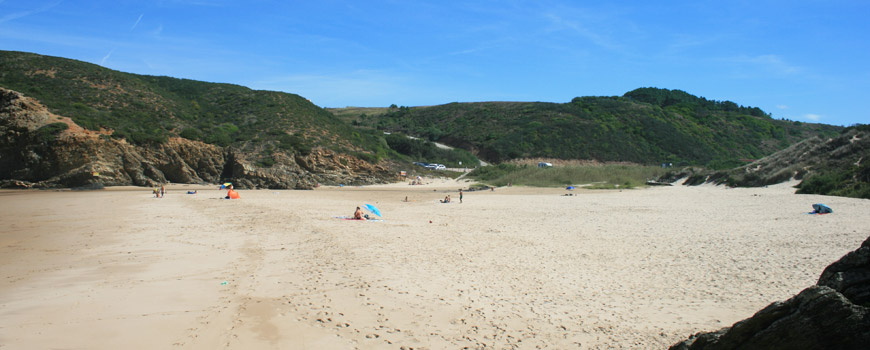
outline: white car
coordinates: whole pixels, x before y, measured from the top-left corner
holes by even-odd
[[[446,166],[442,165],[443,164],[438,164],[437,166],[436,164],[435,170],[446,170]]]

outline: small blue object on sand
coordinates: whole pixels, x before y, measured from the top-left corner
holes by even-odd
[[[833,213],[833,211],[831,208],[824,204],[813,204],[812,206],[814,210],[808,214],[826,214]]]

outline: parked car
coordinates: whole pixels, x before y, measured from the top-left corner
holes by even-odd
[[[435,170],[446,170],[446,166],[445,166],[441,164],[437,164]]]
[[[554,166],[550,163],[546,162],[539,162],[538,165],[539,168],[546,168]]]

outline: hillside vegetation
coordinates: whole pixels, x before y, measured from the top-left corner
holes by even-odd
[[[14,91],[40,102],[50,113],[70,118],[74,124],[51,122],[24,138],[16,136],[17,144],[0,145],[5,151],[18,157],[5,159],[8,174],[31,174],[27,181],[47,181],[35,175],[53,166],[44,155],[36,158],[17,150],[23,145],[48,154],[59,154],[63,149],[35,147],[55,144],[71,124],[100,132],[100,138],[142,147],[134,151],[154,157],[168,149],[177,151],[192,145],[209,153],[213,163],[206,167],[187,164],[195,160],[182,157],[190,169],[180,172],[178,163],[166,160],[157,173],[151,169],[155,160],[139,164],[148,180],[248,178],[251,186],[285,186],[306,187],[318,181],[356,181],[367,183],[388,180],[389,167],[411,161],[439,162],[455,168],[460,164],[477,164],[476,156],[497,164],[511,160],[540,158],[610,162],[630,162],[642,165],[701,165],[713,169],[731,169],[810,139],[821,140],[836,136],[843,127],[774,119],[758,107],[745,107],[729,101],[713,101],[678,90],[640,88],[616,97],[578,97],[567,103],[521,102],[454,103],[422,107],[349,108],[325,110],[292,93],[253,90],[242,86],[126,73],[79,61],[22,52],[0,51],[0,87],[9,89],[10,101],[23,100]],[[838,162],[806,185],[804,191],[822,191],[832,183],[847,186],[849,179],[863,176],[866,169],[841,170]],[[589,177],[574,171],[526,172],[532,185],[536,176],[547,174],[546,183],[575,182]],[[721,175],[734,183],[754,183],[751,176],[745,181],[735,175]],[[74,163],[78,172],[90,165],[88,156]],[[455,151],[439,149],[429,141],[436,141],[456,147]],[[348,170],[339,177],[304,175]],[[526,181],[503,174],[495,183]],[[119,184],[140,174],[116,174]],[[635,178],[612,180],[611,184],[637,183]],[[357,160],[382,167],[374,170],[354,162]],[[365,171],[366,175],[349,170],[348,163]],[[300,181],[281,181],[292,172]],[[802,174],[815,173],[810,169],[795,172]],[[18,135],[19,131],[9,129],[10,135]],[[788,175],[783,171],[775,179]]]
[[[159,76],[149,76],[119,72],[81,61],[22,52],[0,51],[0,86],[23,93],[38,100],[56,114],[70,117],[77,124],[89,130],[108,129],[113,138],[124,139],[133,144],[165,143],[169,137],[177,136],[223,147],[232,146],[245,152],[259,154],[261,167],[274,164],[273,153],[277,152],[306,155],[315,147],[323,147],[375,163],[385,158],[400,161],[422,160],[451,164],[476,161],[475,157],[466,151],[444,151],[425,141],[404,141],[390,138],[375,130],[355,129],[345,122],[300,96],[282,92],[253,90],[239,85],[213,83]]]
[[[656,179],[664,174],[666,170],[658,166],[645,166],[628,164],[574,165],[542,168],[525,164],[521,165],[504,163],[494,166],[477,168],[468,175],[481,182],[495,186],[518,185],[541,187],[562,187],[570,185],[591,185],[587,188],[610,189],[624,189],[645,186],[648,180]]]
[[[867,161],[870,157],[870,125],[858,125],[844,129],[838,136],[831,138],[816,137],[808,139],[747,165],[728,170],[714,171],[687,168],[679,171],[672,171],[662,176],[662,180],[669,181],[687,177],[686,184],[693,185],[708,182],[742,187],[763,186],[778,183],[792,179],[802,180],[796,193],[831,195],[870,199],[870,165]]]
[[[375,109],[371,115],[360,109],[355,109],[360,114],[336,111],[332,112],[362,127],[373,127],[379,130],[402,132],[470,150],[486,161],[497,162],[518,158],[545,157],[565,159],[592,159],[602,161],[627,161],[645,164],[671,163],[705,165],[716,168],[730,168],[760,158],[809,137],[835,135],[841,128],[835,126],[776,120],[757,107],[744,107],[729,101],[713,101],[678,90],[640,88],[619,97],[578,97],[567,103],[509,102],[453,103],[438,106],[389,108],[385,113]]]
[[[177,136],[221,146],[232,146],[265,152],[279,150],[301,153],[308,153],[312,146],[323,146],[342,151],[385,155],[384,142],[368,134],[362,134],[326,111],[298,95],[271,91],[259,91],[236,85],[213,83],[159,76],[148,76],[119,72],[85,62],[21,52],[0,51],[0,86],[21,92],[38,100],[56,114],[71,117],[76,124],[92,130],[109,129],[113,138],[123,138],[134,144],[153,142],[164,143],[168,137]]]

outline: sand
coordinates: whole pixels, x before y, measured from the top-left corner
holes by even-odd
[[[694,332],[715,330],[747,317],[772,302],[786,299],[813,284],[826,266],[857,247],[868,235],[870,200],[794,194],[789,184],[749,189],[674,186],[620,191],[577,190],[569,197],[566,190],[513,187],[464,194],[464,203],[439,204],[446,193],[458,201],[457,189],[469,184],[435,180],[425,187],[400,184],[361,187],[325,187],[310,191],[240,190],[241,200],[224,200],[216,187],[200,187],[197,195],[183,194],[190,186],[171,185],[165,198],[154,199],[149,188],[117,188],[101,191],[0,191],[0,349],[533,349],[662,349]],[[339,220],[364,203],[374,204],[384,212],[384,221],[366,222]],[[806,215],[814,202],[831,205],[834,215]]]

